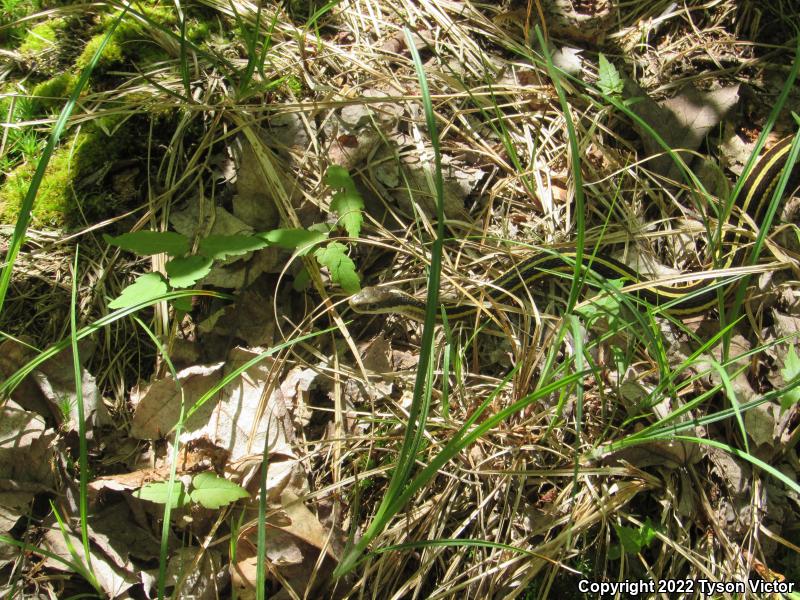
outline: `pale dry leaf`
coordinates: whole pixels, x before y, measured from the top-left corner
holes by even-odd
[[[433,158],[428,149],[418,149],[412,136],[402,133],[396,133],[387,137],[388,143],[381,145],[370,162],[382,170],[375,172],[370,166],[370,174],[381,182],[387,191],[395,200],[400,209],[409,214],[414,214],[412,203],[432,217],[436,212],[435,200],[429,182]],[[443,201],[445,215],[452,218],[460,218],[464,216],[464,204],[466,199],[475,189],[485,174],[481,169],[468,165],[452,156],[446,154],[441,157],[444,196]],[[390,165],[399,165],[400,171],[395,175],[396,168]]]
[[[687,88],[674,97],[665,101],[660,105],[649,98],[644,90],[632,81],[625,79],[625,94],[627,98],[636,98],[637,102],[631,103],[631,109],[655,130],[671,149],[695,152],[706,135],[717,126],[738,101],[738,85],[725,87],[709,92],[701,92],[693,88]],[[669,155],[663,155],[648,161],[648,168],[672,180],[680,181],[682,177],[680,169]],[[664,150],[651,134],[634,122],[634,126],[642,139],[646,154],[650,156],[664,153]],[[687,163],[691,163],[691,156],[683,152],[683,158]]]
[[[201,214],[200,202],[190,202],[185,206],[170,213],[170,223],[176,232],[191,238],[196,235],[234,235],[238,234],[247,235],[254,233],[253,227],[238,218],[222,207],[217,206],[213,208],[213,214]],[[233,258],[240,259],[245,255],[240,255]]]
[[[119,567],[101,552],[91,548],[91,563],[92,571],[102,589],[112,598],[119,597],[138,581],[136,574],[137,569],[131,564],[129,569]],[[80,537],[68,532],[65,533],[56,528],[51,528],[46,531],[41,543],[44,548],[70,562],[74,560],[65,540],[65,535],[70,541],[71,545],[83,564],[88,564]],[[44,565],[52,569],[65,572],[69,568],[61,562],[48,557],[44,561]]]
[[[57,418],[58,415],[53,414],[54,407],[46,400],[37,385],[30,377],[26,377],[12,392],[11,397],[23,408],[45,417],[52,416]],[[33,356],[33,350],[23,344],[11,339],[6,339],[0,343],[0,379],[5,380],[26,364]]]
[[[197,365],[182,370],[177,374],[183,393],[178,389],[171,375],[167,375],[161,379],[154,381],[138,399],[130,432],[131,436],[140,439],[158,439],[169,432],[178,421],[181,411],[181,401],[187,412],[202,395],[214,386],[222,377],[224,362],[210,365]],[[205,403],[189,420],[185,425],[190,431],[201,428],[207,423],[215,404],[216,397]]]
[[[284,507],[284,511],[290,522],[286,525],[279,527],[284,531],[300,539],[319,550],[325,549],[332,558],[338,560],[338,556],[330,544],[325,543],[329,534],[316,517],[305,505],[302,500],[291,492],[287,491],[283,494],[281,499]]]
[[[201,214],[200,202],[190,202],[184,207],[171,213],[170,223],[177,232],[190,237],[198,235],[205,237],[211,235],[252,235],[255,231],[253,226],[234,215],[221,206],[214,206],[211,214]],[[261,273],[273,271],[278,263],[276,249],[264,248],[265,249],[238,255],[231,255],[222,260],[215,260],[209,274],[201,280],[204,284],[233,289],[238,289],[257,278]],[[265,194],[262,187],[261,194]]]
[[[4,493],[0,493],[0,534],[7,535],[16,525],[19,520],[29,513],[27,505],[33,500],[33,494],[26,495],[24,498],[22,494],[16,494],[12,497],[8,494]]]
[[[289,437],[294,432],[290,417],[283,403],[280,390],[273,390],[263,407],[262,400],[271,372],[271,361],[266,359],[244,372],[221,390],[207,413],[204,423],[196,422],[186,428],[181,437],[183,444],[206,436],[218,447],[228,452],[229,462],[235,463],[249,456],[261,454],[266,443],[272,457],[280,456],[294,460],[295,456]],[[257,350],[235,348],[230,352],[224,372],[232,371],[260,354]],[[263,413],[258,412],[263,408]]]
[[[775,445],[779,438],[778,425],[780,418],[780,406],[772,403],[763,403],[749,410],[744,413],[744,419],[745,429],[750,439],[758,445],[766,444],[771,446]]]
[[[392,352],[391,343],[384,335],[380,334],[367,342],[359,345],[359,348],[364,366],[368,371],[376,373],[390,373],[392,369],[390,360]]]
[[[370,106],[362,103],[353,103],[345,106],[341,109],[340,116],[341,121],[348,129],[353,130],[363,126],[367,126],[371,123],[374,112]]]
[[[721,160],[725,167],[738,176],[742,173],[744,167],[753,151],[754,145],[743,140],[735,131],[733,125],[726,123],[724,131],[723,140],[719,147],[719,151]]]
[[[241,151],[237,159],[237,173],[236,194],[233,199],[233,212],[236,217],[260,231],[265,231],[278,227],[280,220],[278,210],[270,196],[264,192],[267,186],[267,181],[259,165],[256,155],[249,143],[242,137],[241,146]],[[275,128],[275,131],[295,130],[295,127]]]
[[[115,554],[124,558],[127,564],[127,560],[134,558],[138,560],[149,561],[158,558],[160,550],[160,539],[151,531],[141,526],[136,520],[128,501],[122,500],[112,503],[102,503],[97,506],[91,518],[92,531],[94,532],[93,541],[111,557]],[[171,532],[167,542],[170,549],[180,546],[181,540]],[[124,523],[126,527],[120,527],[120,523]]]
[[[43,417],[32,412],[23,410],[14,400],[7,400],[0,410],[0,478],[15,482],[15,485],[24,485],[30,483],[36,483],[52,488],[55,484],[55,474],[50,467],[54,462],[55,450],[52,446],[57,434],[52,430],[47,428]]]
[[[564,46],[557,49],[552,56],[552,60],[554,65],[567,73],[574,76],[581,76],[583,72],[583,63],[581,55],[582,49]]]
[[[317,385],[319,374],[316,370],[297,366],[291,369],[286,375],[280,387],[285,405],[290,409],[295,420],[301,427],[307,425],[310,421],[313,414],[313,410],[309,405],[309,393],[313,387]]]
[[[160,470],[151,468],[136,470],[131,472],[102,476],[95,479],[88,484],[89,489],[96,494],[105,491],[114,491],[118,492],[135,490],[152,481],[160,481],[169,475],[169,466]]]
[[[672,114],[680,128],[678,143],[672,147],[685,149],[693,151],[698,149],[702,141],[709,132],[720,123],[737,103],[739,98],[739,85],[723,87],[709,92],[701,92],[692,87],[683,90],[673,97],[664,101],[661,106]]]
[[[58,412],[60,425],[68,431],[78,431],[78,407],[73,366],[71,352],[64,351],[44,363],[32,375],[44,396]],[[81,367],[81,391],[87,435],[91,440],[93,425],[104,425],[110,423],[110,419],[95,382],[95,378]]]
[[[708,457],[714,466],[714,471],[725,483],[726,488],[732,496],[744,496],[751,490],[751,483],[750,479],[752,475],[751,469],[745,461],[739,460],[722,450],[714,448],[709,448],[707,452]]]
[[[268,521],[269,532],[267,536],[266,554],[272,568],[280,573],[282,582],[290,586],[294,592],[300,596],[310,593],[308,572],[319,563],[319,555],[324,547],[327,554],[316,574],[315,583],[322,584],[327,581],[340,553],[335,550],[332,543],[328,543],[330,536],[328,531],[317,518],[294,493],[288,491],[281,496],[282,510]],[[239,538],[237,553],[238,562],[233,567],[233,582],[237,589],[251,590],[255,587],[256,561],[252,549],[256,547],[255,530]]]
[[[655,440],[650,442],[629,447],[610,454],[603,458],[604,464],[616,465],[624,462],[632,465],[637,468],[643,468],[653,466],[659,466],[671,469],[676,469],[695,464],[702,459],[702,453],[698,449],[698,445],[686,442],[663,440]]]
[[[0,541],[0,568],[4,568],[9,564],[16,560],[22,552],[22,549],[16,546]],[[0,597],[10,597],[10,589],[4,588],[4,586],[0,585]]]

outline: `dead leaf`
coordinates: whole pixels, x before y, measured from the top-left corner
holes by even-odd
[[[289,491],[281,496],[282,511],[268,520],[268,527],[266,555],[270,565],[269,573],[276,571],[280,574],[279,582],[291,587],[293,593],[300,597],[314,597],[313,589],[326,586],[343,547],[343,542],[331,536],[328,531],[298,497]],[[238,540],[237,558],[241,559],[232,567],[232,584],[246,593],[255,588],[256,560],[253,550],[256,546],[255,529],[244,533]],[[311,581],[308,575],[313,570],[315,574],[313,581],[315,588],[307,589]],[[325,548],[325,557],[318,568],[320,554]],[[334,549],[334,543],[338,547],[338,551]]]
[[[41,365],[32,375],[44,396],[59,415],[59,425],[68,431],[78,431],[78,409],[73,362],[71,351],[63,351]],[[110,424],[110,418],[95,383],[95,378],[81,367],[81,393],[84,409],[85,423],[88,439],[92,438],[93,425]],[[82,363],[88,358],[79,351]]]
[[[7,400],[4,406],[0,407],[0,478],[16,482],[15,485],[32,483],[41,484],[51,489],[55,486],[56,478],[52,468],[55,458],[55,450],[52,445],[57,436],[53,429],[47,429],[44,418],[32,412],[23,410],[14,400]]]
[[[130,561],[126,561],[116,554],[113,558],[90,546],[91,556],[91,570],[103,590],[112,598],[118,597],[139,581],[136,575],[138,571]],[[62,531],[56,524],[45,532],[41,544],[47,550],[70,562],[75,562],[66,541],[68,539],[79,560],[86,566],[88,563],[80,537],[68,531]],[[43,561],[46,567],[59,571],[70,571],[66,564],[49,557]],[[90,529],[90,539],[94,537]]]
[[[412,202],[432,217],[435,213],[434,195],[429,184],[433,159],[428,150],[419,151],[412,136],[401,133],[385,137],[388,141],[377,150],[371,163],[381,167],[380,176],[369,167],[371,175],[383,183],[388,193],[393,196],[398,206],[409,215],[415,214]],[[464,218],[464,208],[466,199],[476,188],[479,182],[484,176],[484,171],[463,162],[450,155],[445,154],[441,156],[445,215],[451,218]],[[397,170],[396,175],[390,171]],[[397,185],[390,185],[396,181]]]
[[[255,454],[260,456],[266,443],[271,455],[295,458],[294,451],[288,437],[293,435],[293,427],[279,390],[273,390],[262,408],[262,398],[271,374],[272,361],[266,359],[251,367],[220,391],[218,399],[206,416],[205,424],[188,426],[181,439],[185,442],[205,436],[228,453],[231,464]],[[234,348],[230,353],[224,371],[229,372],[259,355],[257,350]],[[263,414],[258,411],[261,407]]]
[[[179,388],[170,374],[152,383],[138,398],[132,392],[132,400],[135,405],[135,411],[130,436],[140,439],[159,439],[170,431],[179,420],[182,402],[186,411],[192,408],[202,395],[214,386],[222,377],[224,362],[210,365],[199,365],[190,367],[178,372]],[[186,422],[186,428],[190,430],[201,428],[206,423],[214,407],[215,399],[210,399]]]
[[[718,125],[738,101],[738,85],[725,87],[709,92],[701,92],[693,88],[687,88],[659,105],[649,98],[644,90],[630,80],[625,80],[625,96],[639,100],[630,105],[632,110],[653,128],[670,148],[692,152],[696,151],[707,134]],[[680,169],[669,155],[663,155],[649,161],[648,166],[654,171],[672,180],[680,181],[682,178]],[[645,151],[650,156],[665,152],[659,143],[645,130],[634,124],[642,139]],[[683,159],[690,164],[692,157],[684,152]]]
[[[749,410],[744,413],[744,422],[747,435],[759,446],[763,444],[775,446],[779,438],[778,425],[780,421],[780,406],[772,403],[763,403]]]

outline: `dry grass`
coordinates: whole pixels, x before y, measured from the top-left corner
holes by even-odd
[[[70,257],[76,240],[82,242],[81,319],[88,321],[106,312],[105,301],[118,295],[132,274],[163,267],[158,258],[136,263],[102,243],[99,232],[168,228],[170,214],[188,200],[208,209],[231,204],[231,190],[218,174],[243,138],[292,115],[300,116],[295,141],[271,137],[275,173],[264,195],[278,206],[282,227],[304,225],[329,212],[322,179],[332,156],[343,156],[367,203],[367,221],[353,253],[366,284],[395,281],[411,292],[425,291],[424,270],[435,225],[418,196],[414,214],[388,192],[383,172],[405,160],[431,159],[417,79],[399,31],[405,26],[417,31],[445,155],[481,174],[474,187],[449,214],[443,273],[445,292],[472,294],[536,248],[571,248],[576,230],[574,178],[568,156],[566,120],[575,124],[585,185],[587,250],[656,259],[680,272],[708,262],[688,229],[704,230],[684,182],[668,182],[652,171],[632,122],[583,85],[597,80],[597,52],[601,50],[655,100],[671,97],[689,83],[702,91],[733,84],[748,86],[728,127],[752,140],[791,65],[793,28],[799,15],[790,2],[744,3],[722,0],[687,5],[659,0],[620,3],[604,25],[604,40],[569,37],[592,30],[591,23],[575,30],[547,16],[552,45],[582,47],[581,67],[573,80],[564,80],[571,114],[565,116],[539,56],[533,30],[538,8],[444,1],[355,0],[340,4],[309,26],[279,11],[263,71],[253,79],[265,89],[238,87],[248,45],[222,37],[238,19],[254,24],[255,2],[198,2],[212,26],[208,55],[194,53],[183,71],[178,41],[146,26],[165,59],[140,71],[121,64],[85,96],[73,124],[141,115],[153,118],[147,156],[134,157],[142,167],[139,195],[126,212],[73,232],[67,240],[35,240],[23,256],[0,322],[0,331],[32,338],[38,348],[65,336]],[[526,315],[486,314],[503,336],[474,335],[477,323],[438,333],[433,406],[418,464],[427,464],[514,365],[518,371],[489,408],[492,415],[535,390],[547,373],[586,359],[592,371],[579,390],[569,388],[510,417],[446,465],[378,537],[372,547],[455,539],[484,540],[487,545],[435,545],[375,554],[336,587],[336,595],[349,598],[578,598],[577,580],[676,579],[746,580],[764,566],[797,579],[797,504],[760,473],[747,471],[745,491],[734,491],[715,453],[657,443],[598,459],[597,448],[621,440],[720,384],[709,374],[684,384],[708,366],[710,351],[670,377],[691,351],[719,332],[719,324],[640,320],[623,310],[621,320],[584,321],[583,359],[572,334],[560,337],[564,291],[554,284],[554,303],[518,298]],[[284,352],[273,367],[275,377],[294,365],[313,365],[326,379],[330,397],[317,398],[319,423],[298,431],[298,444],[309,473],[308,507],[328,513],[337,534],[362,532],[380,501],[406,422],[420,328],[402,317],[352,319],[327,281],[312,278],[307,317],[299,300],[274,299],[276,331],[304,333],[336,323],[338,335]],[[165,369],[153,362],[149,342],[131,325],[120,325],[99,337],[92,364],[99,383],[124,423],[128,390],[139,376]],[[761,310],[750,305],[751,318],[736,330],[756,347],[749,381],[763,394],[772,389],[776,362]],[[387,114],[358,145],[371,147],[359,155],[338,120],[344,108],[369,105]],[[379,374],[360,353],[361,344],[378,334],[388,339],[398,371]],[[164,305],[147,316],[157,336],[171,344],[182,334]],[[652,543],[632,552],[620,551],[621,534],[646,531],[645,522],[655,524]],[[734,418],[704,428],[712,439],[742,447]],[[720,388],[690,414],[698,418],[729,406]],[[776,448],[766,455],[796,476],[797,460],[792,447]],[[602,15],[607,1],[573,3]],[[785,531],[770,499],[771,493],[783,503]],[[776,295],[797,296],[791,280],[779,285]],[[335,583],[324,581],[314,597],[331,597]],[[405,136],[386,153],[380,142],[399,133]],[[261,25],[264,35],[275,10],[265,7]],[[775,129],[791,130],[787,109]],[[443,371],[445,349],[453,351],[448,373]],[[295,274],[290,264],[273,281]],[[793,416],[785,420],[787,433],[798,424]],[[8,86],[20,69],[5,74]],[[798,109],[794,91],[787,108]]]

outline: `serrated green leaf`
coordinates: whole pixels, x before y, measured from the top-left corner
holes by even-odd
[[[339,242],[331,242],[325,247],[317,249],[314,254],[320,264],[328,268],[332,280],[340,285],[344,291],[350,294],[357,293],[360,289],[360,281],[356,269],[355,264],[347,255],[347,246]]]
[[[364,202],[347,170],[338,165],[331,165],[326,172],[325,182],[331,187],[340,190],[332,197],[331,208],[339,217],[344,228],[350,237],[357,238],[360,234],[363,217]]]
[[[104,238],[107,243],[144,256],[156,254],[164,252],[172,256],[182,256],[190,251],[190,240],[185,236],[174,232],[146,231],[139,231],[112,237],[104,234]]]
[[[347,169],[338,165],[330,165],[327,169],[324,182],[329,186],[338,189],[352,187],[354,190],[354,183]]]
[[[624,550],[626,554],[636,554],[641,551],[642,547],[641,541],[639,533],[636,529],[614,525],[621,546]]]
[[[168,291],[167,283],[159,273],[148,273],[139,277],[130,285],[123,290],[119,297],[109,302],[109,308],[114,309],[129,307],[161,296]]]
[[[326,239],[332,230],[333,230],[333,226],[327,223],[323,222],[321,223],[315,223],[308,226],[308,231],[317,232],[324,235]]]
[[[193,307],[192,302],[192,298],[189,296],[185,296],[174,299],[171,303],[172,305],[178,313],[190,313]]]
[[[642,547],[649,547],[656,538],[657,528],[651,521],[650,517],[647,517],[640,529],[640,538],[642,543]]]
[[[622,94],[624,88],[624,84],[618,71],[614,65],[606,59],[605,54],[599,53],[598,86],[602,93],[611,96],[617,96]]]
[[[339,217],[344,228],[350,237],[358,239],[363,221],[363,215],[364,203],[362,198],[356,191],[343,191],[335,194],[331,203],[331,208]]]
[[[170,487],[168,481],[147,484],[135,492],[134,496],[140,499],[160,504],[166,504],[169,494]],[[190,501],[182,482],[177,480],[173,482],[171,500],[170,504],[173,509],[184,506]]]
[[[615,523],[614,527],[622,547],[627,554],[637,554],[643,549],[649,546],[656,537],[656,529],[651,521],[648,517],[641,527],[637,528],[618,526]]]
[[[298,228],[283,228],[257,234],[255,235],[261,238],[276,246],[289,250],[298,250],[300,255],[305,255],[314,245],[318,244],[327,239],[327,235],[321,232]]]
[[[250,235],[234,234],[236,235],[210,235],[200,241],[198,248],[198,253],[210,258],[220,260],[230,256],[242,255],[252,251],[260,250],[270,244],[268,241],[258,236]]]
[[[169,278],[170,285],[174,288],[181,288],[190,287],[209,273],[213,263],[212,259],[205,256],[197,255],[176,258],[166,263],[165,269]]]
[[[204,472],[195,476],[192,482],[193,488],[190,495],[192,500],[209,509],[216,509],[236,501],[240,499],[249,497],[248,492],[238,485],[232,482],[218,476],[214,473],[210,472]]]
[[[786,385],[792,382],[800,375],[800,359],[797,354],[793,345],[791,345],[785,359],[785,367],[780,371]],[[792,407],[791,406],[800,402],[800,388],[796,387],[781,395],[781,408],[784,411]]]

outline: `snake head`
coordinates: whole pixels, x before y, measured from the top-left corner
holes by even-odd
[[[349,300],[349,306],[356,312],[362,314],[373,314],[404,313],[406,308],[420,304],[420,301],[408,294],[397,289],[381,287],[366,287],[354,295]]]

